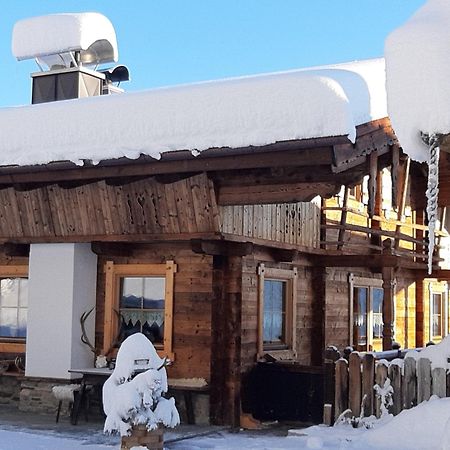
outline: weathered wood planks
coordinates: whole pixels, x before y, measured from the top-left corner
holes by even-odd
[[[118,185],[108,184],[103,180],[77,186],[71,186],[54,184],[23,191],[11,187],[0,190],[0,238],[10,239],[17,238],[23,239],[50,238],[58,237],[70,239],[71,237],[88,236],[195,233],[204,232],[218,232],[220,219],[212,183],[203,173],[172,183],[165,184],[159,183],[152,178],[143,179]]]
[[[308,203],[248,205],[219,206],[222,221],[221,232],[241,235],[261,239],[271,240],[314,248],[319,247],[320,209],[316,204],[309,202]]]

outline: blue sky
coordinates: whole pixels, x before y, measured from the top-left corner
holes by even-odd
[[[119,48],[119,62],[128,66],[132,77],[132,82],[122,86],[129,91],[189,82],[320,65],[382,56],[385,37],[423,4],[425,0],[181,0],[133,0],[129,1],[71,0],[17,0],[3,4],[0,19],[0,106],[27,104],[30,98],[30,74],[38,68],[33,62],[17,62],[11,54],[11,33],[14,23],[22,18],[52,13],[94,11],[102,13],[110,19],[116,30]]]

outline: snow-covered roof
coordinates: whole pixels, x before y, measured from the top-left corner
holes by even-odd
[[[404,25],[397,29],[387,38],[385,48],[388,104],[388,110],[392,125],[402,147],[413,159],[420,161],[428,161],[429,153],[428,148],[421,142],[420,133],[450,133],[450,2],[446,0],[430,0],[415,13]]]
[[[346,135],[354,142],[357,125],[386,116],[385,75],[383,58],[345,64],[192,84],[139,92],[0,109],[0,165],[28,165],[65,160],[76,162],[85,159],[96,161],[120,157],[137,158],[141,153],[158,159],[162,153],[178,150],[190,150],[195,154],[209,148],[222,147],[235,148],[271,144],[278,141]]]
[[[18,21],[13,28],[12,49],[13,55],[19,60],[30,59],[74,51],[81,51],[81,61],[86,64],[97,64],[117,61],[118,55],[116,36],[111,22],[104,15],[97,13],[76,13],[72,14],[55,14],[25,19]]]

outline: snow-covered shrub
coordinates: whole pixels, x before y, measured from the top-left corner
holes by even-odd
[[[174,427],[180,423],[179,415],[173,398],[167,399],[163,397],[168,389],[165,361],[159,357],[151,342],[142,333],[136,333],[127,338],[122,344],[117,355],[116,366],[112,374],[105,383],[103,389],[103,406],[106,417],[104,428],[104,432],[113,433],[119,432],[121,436],[129,435],[133,425],[145,425],[148,430],[154,430],[161,424],[170,427]],[[146,370],[133,377],[133,374],[138,370]]]

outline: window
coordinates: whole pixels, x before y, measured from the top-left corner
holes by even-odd
[[[165,301],[165,277],[121,277],[120,284],[119,311],[121,319],[121,334],[124,339],[133,333],[140,332],[147,336],[151,342],[155,345],[164,343]]]
[[[363,201],[362,200],[362,184],[359,184],[348,188],[350,189],[349,190],[349,197],[359,202]]]
[[[105,301],[104,348],[104,352],[110,349],[117,337],[120,336],[120,341],[137,332],[141,332],[150,339],[159,353],[163,356],[168,356],[174,360],[172,345],[173,293],[174,274],[176,270],[176,266],[173,261],[169,261],[165,264],[116,264],[107,261],[105,268],[106,274]]]
[[[434,341],[439,341],[447,335],[448,327],[447,288],[447,282],[434,282],[430,282],[429,288],[430,294],[430,339]]]
[[[259,309],[259,327],[258,356],[262,356],[264,353],[276,351],[287,351],[291,357],[295,357],[295,336],[296,286],[297,271],[295,268],[291,270],[268,268],[261,264],[258,269],[259,285],[258,283]]]
[[[351,323],[351,328],[352,332],[351,341],[354,348],[361,351],[370,350],[378,351],[382,350],[383,324],[383,316],[382,312],[383,306],[383,297],[382,280],[373,279],[359,278],[350,275],[349,279],[350,283]]]
[[[0,351],[5,352],[25,352],[25,345],[27,322],[28,296],[28,266],[0,266]]]
[[[432,300],[431,298],[432,304],[432,338],[442,338],[443,334],[444,326],[443,321],[444,317],[443,310],[444,310],[443,305],[443,297],[442,293],[431,293]]]

